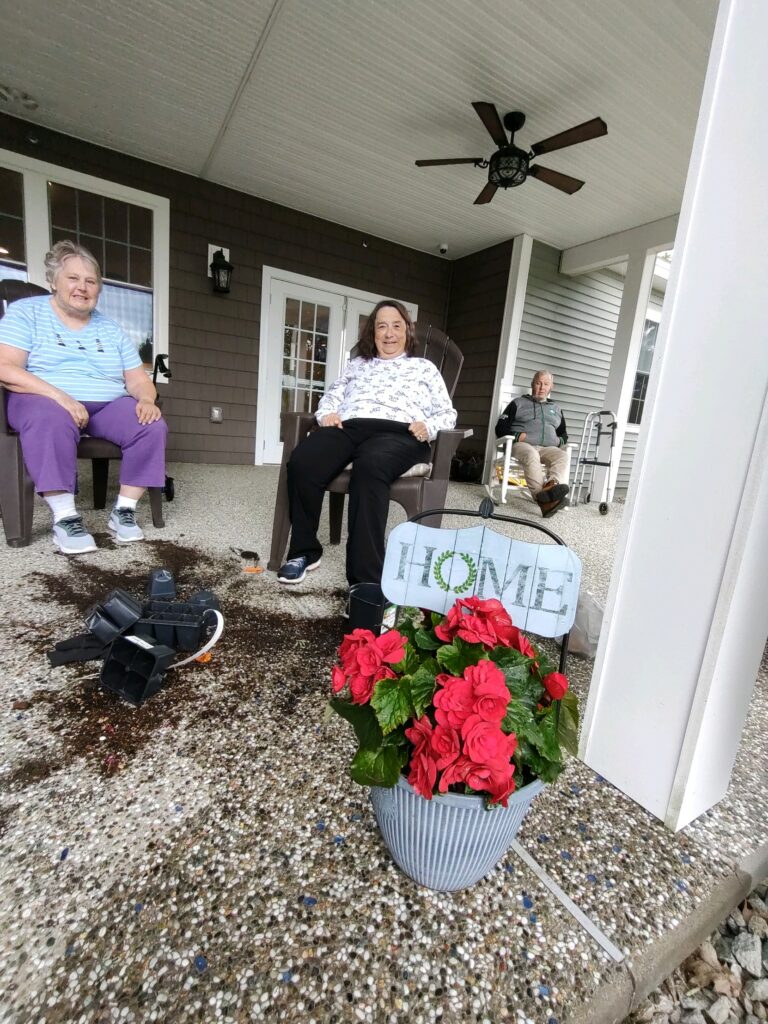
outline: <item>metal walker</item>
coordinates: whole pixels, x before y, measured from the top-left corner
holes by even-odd
[[[611,476],[611,468],[617,424],[615,414],[609,410],[589,412],[585,419],[577,459],[577,466],[571,503],[575,507],[582,499],[582,494],[586,491],[585,504],[591,501],[595,467],[605,467],[607,471],[605,500],[600,502],[599,508],[600,514],[607,515],[612,497]],[[599,459],[601,439],[610,435],[610,444],[607,461]]]

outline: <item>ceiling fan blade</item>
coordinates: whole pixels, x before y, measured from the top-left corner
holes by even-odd
[[[532,154],[537,155],[550,152],[593,139],[607,134],[607,125],[602,119],[598,117],[536,143],[531,148]]]
[[[493,103],[481,102],[473,102],[472,105],[495,143],[499,147],[507,147],[509,143],[499,115]]]
[[[449,158],[445,159],[436,159],[416,160],[415,165],[420,167],[433,166],[463,164],[476,164],[482,162],[482,158]]]
[[[488,204],[494,196],[498,187],[490,182],[488,182],[474,201],[474,205]]]
[[[529,167],[529,175],[537,178],[543,182],[569,194],[573,194],[577,191],[584,185],[584,181],[575,178],[537,164]]]

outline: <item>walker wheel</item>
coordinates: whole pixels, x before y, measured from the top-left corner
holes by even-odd
[[[609,510],[608,504],[605,502],[601,502],[599,506],[599,511],[601,515],[607,515]]]
[[[591,499],[591,493],[588,493],[586,496],[585,503],[589,503]]]

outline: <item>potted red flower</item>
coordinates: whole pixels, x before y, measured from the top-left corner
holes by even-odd
[[[397,627],[378,636],[359,628],[344,638],[339,649],[340,664],[333,667],[331,708],[352,724],[359,744],[349,769],[356,782],[369,786],[377,820],[395,861],[412,877],[433,889],[460,889],[482,878],[506,852],[531,801],[563,769],[563,748],[575,754],[578,723],[577,702],[565,676],[516,628],[499,600],[458,599],[446,616],[406,608]]]

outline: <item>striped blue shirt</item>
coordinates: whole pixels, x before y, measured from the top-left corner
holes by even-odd
[[[74,331],[65,326],[55,313],[47,295],[18,300],[9,305],[0,323],[0,343],[28,352],[26,370],[79,401],[107,402],[127,394],[123,375],[124,370],[137,368],[143,365],[134,344],[119,325],[96,310],[81,330]]]

